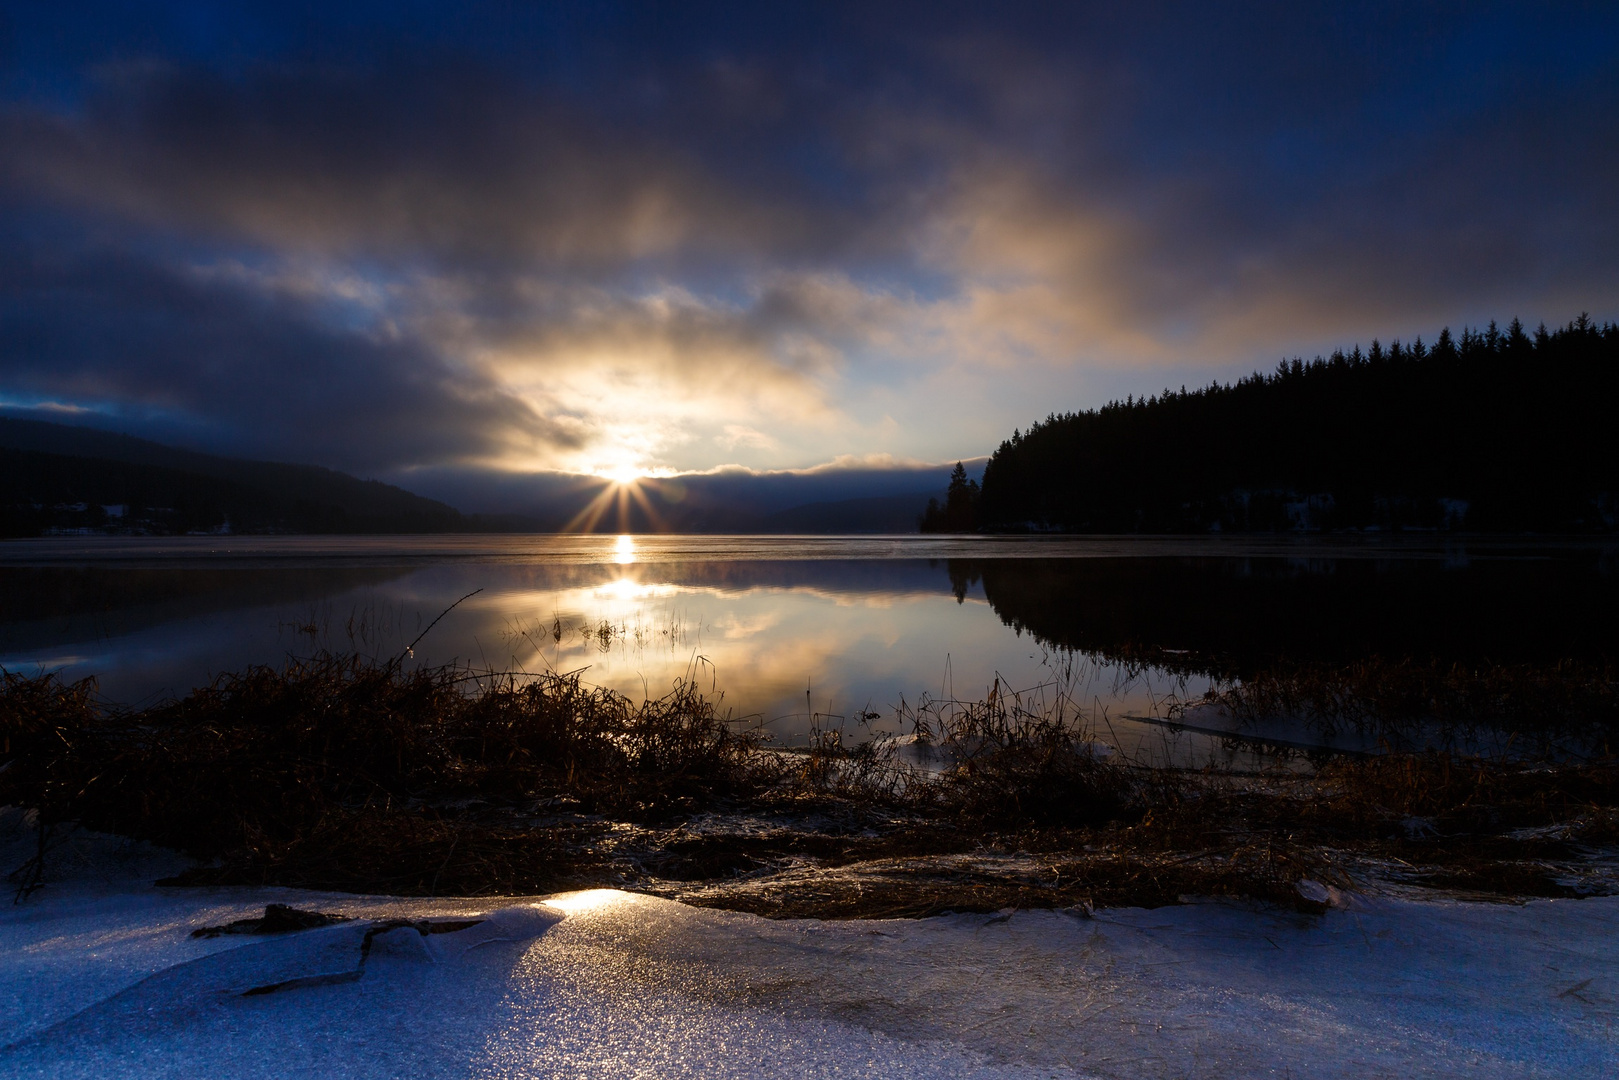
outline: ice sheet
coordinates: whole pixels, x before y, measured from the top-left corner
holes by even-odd
[[[1372,899],[1316,917],[1224,902],[1096,913],[1032,912],[879,922],[772,921],[610,891],[526,901],[404,901],[266,890],[181,890],[64,880],[0,915],[0,1076],[340,1077],[921,1076],[1290,1077],[1611,1077],[1619,1074],[1619,898],[1506,905]],[[286,902],[369,917],[486,914],[479,927],[425,937],[407,926],[377,936],[360,977],[244,998],[243,990],[292,978],[357,971],[366,920],[281,937],[192,939],[190,929],[259,913],[266,902]]]

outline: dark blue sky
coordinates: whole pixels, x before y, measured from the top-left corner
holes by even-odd
[[[70,417],[203,448],[327,464],[442,489],[445,477],[491,469],[655,470],[952,460],[980,454],[1046,412],[1272,366],[1278,357],[1519,315],[1529,324],[1619,315],[1619,7],[1600,5],[1082,5],[804,5],[48,4],[6,3],[0,21],[0,404],[33,415]]]

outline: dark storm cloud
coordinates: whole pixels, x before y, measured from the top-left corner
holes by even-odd
[[[123,429],[186,429],[194,440],[233,451],[375,471],[405,460],[454,460],[499,455],[514,445],[571,445],[574,437],[485,379],[452,367],[408,339],[333,325],[318,302],[246,285],[231,273],[187,271],[115,251],[48,251],[13,234],[0,255],[0,365],[12,396],[23,401],[74,402],[115,413],[100,420]]]
[[[0,92],[0,219],[22,235],[54,221],[50,259],[13,251],[4,283],[0,392],[172,416],[252,451],[422,468],[493,459],[589,467],[565,455],[618,441],[620,459],[703,468],[745,448],[760,467],[876,452],[935,459],[974,453],[1048,407],[1063,375],[1150,365],[1140,389],[1157,389],[1167,366],[1233,371],[1289,351],[1479,318],[1619,315],[1619,15],[1600,5],[834,5],[635,5],[180,7],[89,12],[17,5],[5,30]]]
[[[1325,15],[1296,5],[1270,9],[1189,11],[1106,26],[1066,65],[1051,50],[1003,37],[1003,50],[978,48],[959,60],[983,85],[979,111],[963,125],[962,145],[991,145],[999,156],[968,158],[959,176],[966,264],[1047,281],[1063,303],[1098,303],[1130,328],[1234,324],[1250,346],[1320,327],[1336,333],[1377,320],[1458,319],[1494,305],[1608,304],[1619,272],[1612,242],[1619,227],[1619,56],[1612,13],[1552,8],[1328,9]]]
[[[830,14],[774,34],[772,22],[635,9],[560,44],[545,26],[512,41],[450,24],[368,32],[341,25],[354,54],[345,65],[341,39],[218,64],[146,49],[98,58],[75,109],[46,109],[13,102],[1,136],[12,182],[61,200],[171,227],[213,230],[219,239],[399,258],[493,256],[615,271],[657,256],[840,260],[914,254],[912,231],[951,213],[953,196],[998,169],[1030,178],[1028,212],[1077,206],[1120,222],[1144,247],[1138,292],[1181,262],[1226,264],[1267,251],[1284,260],[1318,252],[1310,237],[1337,238],[1351,254],[1367,227],[1398,250],[1454,251],[1463,223],[1525,233],[1574,207],[1611,228],[1616,89],[1613,19],[1575,10],[1466,8],[1320,15],[1294,5],[1211,14],[1196,6],[1129,18],[1075,9],[1012,5],[996,12],[918,19]],[[330,27],[293,25],[312,38]]]
[[[15,187],[71,205],[117,213],[152,226],[185,229],[226,243],[245,242],[346,256],[567,266],[568,272],[615,271],[640,258],[766,253],[778,258],[801,249],[828,249],[856,227],[850,209],[807,191],[788,170],[726,169],[671,124],[701,129],[703,121],[733,125],[748,111],[749,80],[720,71],[698,70],[682,107],[613,110],[463,59],[403,59],[358,72],[298,64],[261,64],[230,76],[209,69],[154,63],[110,68],[91,84],[83,109],[67,115],[14,108],[0,127],[7,176]]]

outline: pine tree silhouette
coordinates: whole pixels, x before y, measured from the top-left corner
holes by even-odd
[[[1610,435],[1619,389],[1619,324],[1597,324],[1585,312],[1561,329],[1528,335],[1515,317],[1504,332],[1492,321],[1485,330],[1443,328],[1431,349],[1420,339],[1335,352],[1328,358],[1282,360],[1273,373],[1147,399],[1133,395],[1084,412],[1048,416],[1000,445],[985,468],[981,492],[957,468],[944,504],[929,510],[926,528],[1005,531],[1032,528],[1095,532],[1379,528],[1611,531],[1619,527],[1619,441]]]

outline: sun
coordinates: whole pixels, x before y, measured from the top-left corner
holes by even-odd
[[[664,523],[651,497],[659,493],[657,484],[646,483],[653,478],[666,475],[665,470],[643,468],[627,456],[598,462],[582,474],[595,478],[600,484],[593,497],[564,527],[563,531],[594,532],[602,524],[626,534],[634,523],[653,532],[664,531]],[[628,559],[620,558],[621,562],[634,560],[632,553]]]

